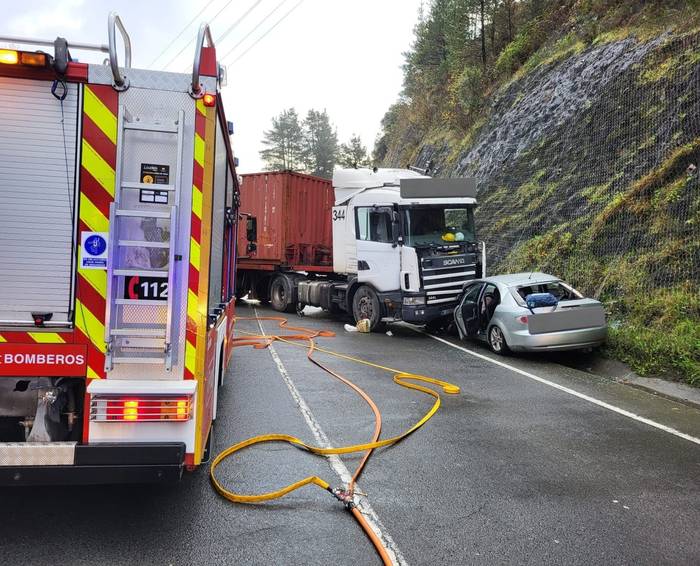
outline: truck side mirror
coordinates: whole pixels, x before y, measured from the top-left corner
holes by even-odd
[[[246,230],[246,237],[249,242],[255,242],[257,239],[257,221],[256,217],[247,217]]]
[[[391,224],[392,234],[393,247],[403,244],[403,239],[400,233],[399,215],[396,211],[392,211],[392,220]]]

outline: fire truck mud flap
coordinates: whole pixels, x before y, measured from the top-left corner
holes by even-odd
[[[72,442],[50,443],[19,443],[0,443],[0,485],[70,485],[136,483],[171,483],[179,481],[182,475],[186,444],[177,442],[163,443],[106,443],[83,445]]]

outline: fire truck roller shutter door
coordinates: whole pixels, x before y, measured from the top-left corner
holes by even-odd
[[[65,98],[62,102],[51,94],[52,82],[0,77],[0,208],[0,322],[23,321],[33,325],[32,312],[52,313],[51,323],[67,322],[71,307],[72,257],[76,147],[78,120],[79,89],[77,85],[68,83]]]

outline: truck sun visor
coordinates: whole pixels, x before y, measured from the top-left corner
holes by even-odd
[[[405,178],[400,180],[400,194],[402,199],[417,198],[476,198],[476,179],[473,177],[447,179],[439,178]]]

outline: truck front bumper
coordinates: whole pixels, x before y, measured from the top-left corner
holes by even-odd
[[[170,483],[179,481],[184,467],[185,443],[171,442],[167,443],[108,443],[92,444],[58,443],[0,443],[0,485],[75,485],[133,483]]]
[[[449,304],[427,305],[402,305],[401,313],[403,321],[417,325],[424,324],[431,321],[442,318],[452,318],[453,313],[455,306],[454,302]]]

